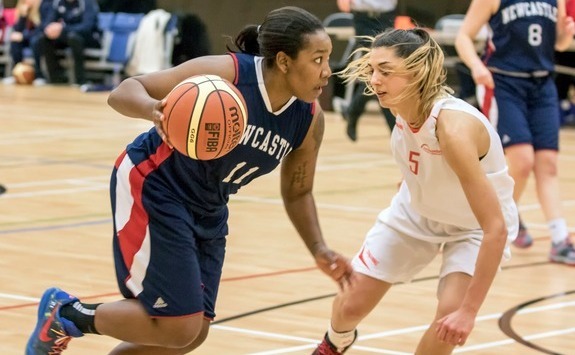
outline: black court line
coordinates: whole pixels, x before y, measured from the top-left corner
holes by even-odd
[[[217,321],[214,321],[210,324],[219,324],[242,318],[261,313],[265,312],[279,309],[295,305],[324,299],[334,297],[336,296],[336,293],[331,293],[325,295],[313,297],[286,303],[276,305],[252,311],[221,319]],[[431,276],[429,277],[425,277],[413,280],[412,283],[431,280],[439,278],[436,276]]]
[[[571,294],[575,294],[575,290],[572,290],[552,295],[541,297],[521,304],[506,311],[499,319],[499,326],[502,332],[517,342],[530,348],[546,354],[555,355],[564,355],[564,354],[544,348],[523,338],[516,332],[514,330],[511,325],[512,318],[522,309],[534,304],[547,300],[559,297],[563,297]]]
[[[258,309],[251,311],[239,314],[218,320],[211,323],[212,324],[219,324],[266,312],[275,310],[291,306],[324,299],[336,296],[336,293],[331,293],[329,294],[303,299],[264,308]],[[532,263],[515,265],[504,267],[502,267],[503,270],[529,267],[546,265],[551,264],[548,260],[543,262],[536,262]],[[434,276],[424,277],[415,279],[410,283],[413,283],[439,279],[439,274]]]

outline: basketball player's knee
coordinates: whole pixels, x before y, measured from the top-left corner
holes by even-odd
[[[557,165],[557,159],[554,157],[549,156],[544,158],[539,161],[535,168],[537,173],[541,175],[552,176],[557,176],[558,172]]]
[[[454,302],[456,301],[452,302],[440,302],[437,309],[436,319],[439,319],[447,315],[456,311],[459,307],[461,303],[460,301]]]
[[[203,342],[208,334],[204,334],[203,324],[194,319],[191,319],[185,322],[173,322],[163,327],[163,333],[162,342],[164,347],[180,349],[185,348],[199,339]]]
[[[516,157],[517,158],[513,164],[514,168],[519,175],[520,173],[520,176],[527,177],[530,175],[534,168],[535,164],[534,156],[531,154],[521,154]]]
[[[197,336],[194,340],[193,342],[194,346],[194,348],[202,344],[207,338],[209,331],[209,326],[207,326],[202,328]]]

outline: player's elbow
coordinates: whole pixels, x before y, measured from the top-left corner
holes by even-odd
[[[508,235],[508,229],[506,224],[503,219],[497,219],[496,221],[492,221],[487,228],[484,229],[484,241],[499,245],[502,247],[505,245]]]

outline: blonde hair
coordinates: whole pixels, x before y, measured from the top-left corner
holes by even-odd
[[[402,58],[402,65],[391,73],[395,75],[406,75],[412,78],[406,89],[395,100],[395,104],[414,96],[417,100],[417,115],[421,120],[412,126],[419,127],[424,123],[437,99],[452,94],[453,90],[446,85],[446,71],[444,67],[444,55],[441,48],[428,32],[420,28],[406,30],[398,29],[390,29],[373,37],[368,38],[371,42],[371,48],[358,48],[352,56],[358,53],[364,53],[361,57],[349,63],[347,67],[336,74],[341,76],[347,82],[358,80],[366,83],[366,94],[372,95],[376,93],[370,83],[373,70],[370,65],[370,56],[374,48],[384,47],[393,49],[397,57]]]
[[[24,4],[26,6],[29,0],[18,0],[16,6],[17,10],[17,18],[23,17],[27,17],[30,22],[32,22],[37,27],[40,23],[40,4],[42,0],[34,0],[32,5],[31,5],[27,14],[21,12]]]

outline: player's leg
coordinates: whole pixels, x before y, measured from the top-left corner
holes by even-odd
[[[439,340],[436,331],[436,321],[449,314],[455,311],[459,308],[468,289],[473,274],[481,243],[479,231],[475,236],[470,235],[469,239],[453,242],[449,242],[444,244],[442,256],[443,260],[440,272],[440,278],[437,295],[438,299],[438,304],[434,318],[429,327],[421,339],[416,350],[415,354],[420,355],[435,355],[450,354],[453,350],[454,346]]]
[[[123,155],[117,162],[118,169],[111,179],[112,210],[114,217],[114,256],[118,285],[127,301],[101,305],[96,311],[96,328],[99,332],[130,343],[171,348],[182,348],[192,343],[202,331],[205,307],[198,247],[198,241],[201,237],[195,227],[198,223],[196,216],[190,213],[187,205],[165,193],[161,185],[156,185],[156,170],[140,176],[143,170],[137,167],[148,162],[147,156],[141,157],[142,161],[132,161],[129,155]]]
[[[211,320],[204,318],[202,330],[196,339],[192,343],[185,347],[180,349],[170,349],[161,347],[147,346],[124,342],[115,347],[109,355],[143,355],[147,354],[154,355],[175,355],[186,354],[193,351],[203,343],[207,337]]]
[[[544,149],[535,151],[534,176],[538,199],[540,203],[543,213],[547,221],[550,221],[558,218],[562,218],[561,200],[559,190],[559,181],[557,171],[558,154],[556,150]]]
[[[558,157],[560,121],[557,104],[557,93],[553,79],[550,77],[546,79],[539,79],[534,82],[534,87],[538,90],[531,96],[532,106],[528,117],[533,137],[533,144],[535,152],[534,171],[535,180],[538,197],[544,214],[548,221],[559,218],[562,216],[557,169]]]
[[[352,262],[357,278],[350,287],[339,292],[333,302],[330,326],[322,342],[313,354],[342,354],[351,346],[357,335],[356,326],[373,310],[394,282],[408,282],[432,260],[439,250],[437,245],[426,242],[410,237],[391,228],[378,220],[368,233],[361,249]]]
[[[344,354],[356,339],[357,335],[356,327],[364,317],[368,315],[371,311],[378,303],[391,286],[391,284],[362,274],[357,274],[353,284],[349,287],[339,292],[335,298],[332,305],[332,315],[328,329],[322,341],[313,353],[318,355],[331,354]]]
[[[334,300],[332,307],[331,327],[337,332],[342,332],[354,330],[361,320],[367,316],[379,302],[391,286],[391,284],[364,274],[359,273],[352,286],[338,293]]]
[[[200,346],[207,337],[210,323],[215,316],[215,306],[221,275],[225,251],[226,237],[228,233],[227,222],[227,209],[219,215],[213,216],[200,216],[192,213],[189,225],[194,225],[190,231],[182,227],[174,227],[181,229],[191,237],[187,238],[193,243],[194,252],[190,251],[178,257],[177,252],[171,251],[174,260],[184,260],[190,258],[185,256],[189,254],[197,258],[197,262],[187,263],[193,265],[190,271],[199,270],[201,276],[191,275],[177,277],[181,280],[187,280],[192,285],[198,283],[201,294],[192,297],[187,302],[194,305],[199,297],[200,304],[195,306],[204,310],[192,316],[183,318],[175,317],[157,318],[153,319],[146,315],[154,311],[147,310],[142,315],[142,319],[134,320],[140,326],[145,326],[140,332],[150,331],[149,322],[155,322],[164,329],[157,330],[166,336],[183,337],[174,339],[165,339],[156,344],[142,341],[141,337],[146,338],[146,335],[141,334],[133,340],[128,340],[126,332],[118,333],[123,326],[119,324],[108,324],[108,328],[101,327],[106,331],[115,332],[109,335],[128,341],[121,344],[114,350],[113,354],[185,354]],[[109,316],[117,321],[116,315],[119,310],[112,310]],[[183,299],[187,298],[186,294],[181,294]],[[161,209],[166,209],[165,201]],[[170,275],[164,277],[169,282]],[[162,260],[170,258],[165,255]],[[173,274],[178,273],[171,268]],[[175,323],[177,320],[186,322]],[[193,295],[186,290],[187,295]],[[157,306],[157,299],[153,307]],[[182,264],[180,268],[186,268]],[[177,327],[189,327],[182,329]]]
[[[495,88],[494,93],[494,102],[491,106],[497,108],[489,112],[489,120],[496,122],[495,126],[501,139],[505,152],[510,176],[515,180],[513,199],[518,203],[525,190],[530,175],[534,168],[535,159],[533,145],[533,138],[528,117],[529,94],[534,90],[529,79],[515,78],[494,73]],[[523,223],[513,244],[518,247],[523,248],[531,247],[532,239]]]
[[[165,352],[169,354],[185,353],[180,351],[198,338],[204,329],[205,322],[203,312],[187,317],[176,317],[152,318],[138,300],[124,300],[116,302],[103,304],[97,308],[96,319],[96,328],[100,334],[110,336],[125,342],[121,348],[136,349],[145,349],[149,347],[162,348],[170,348],[181,352]],[[114,353],[124,354],[116,349]]]
[[[40,302],[36,327],[29,340],[26,350],[27,355],[43,353],[60,354],[72,337],[79,337],[87,333],[108,335],[129,343],[170,348],[185,348],[201,337],[204,326],[204,312],[214,312],[204,305],[215,304],[215,292],[209,295],[210,300],[206,303],[203,283],[208,283],[213,290],[213,283],[219,284],[219,276],[212,280],[202,280],[199,256],[199,233],[208,230],[210,236],[220,237],[219,232],[227,233],[226,221],[227,211],[214,226],[215,230],[197,227],[196,216],[190,213],[187,206],[163,193],[161,188],[149,181],[144,185],[145,178],[125,153],[119,159],[111,179],[111,194],[114,219],[114,254],[118,285],[126,300],[106,304],[92,305],[83,303],[75,297],[57,288],[48,289]],[[222,256],[213,265],[213,273],[221,272],[226,238],[218,238],[213,247]]]
[[[529,177],[534,168],[534,162],[533,139],[530,124],[528,120],[528,108],[529,92],[532,88],[528,79],[510,77],[498,74],[494,74],[495,87],[494,96],[497,108],[497,124],[496,128],[501,139],[504,148],[508,163],[510,175],[515,179],[514,196],[515,202],[519,200],[525,189]]]
[[[365,95],[365,91],[366,87],[364,83],[357,83],[352,97],[350,102],[348,106],[344,105],[342,108],[342,113],[344,117],[347,122],[346,129],[346,133],[350,139],[350,140],[355,141],[357,140],[357,126],[360,116],[364,113],[367,102],[372,98]]]
[[[440,279],[438,290],[438,296],[439,302],[433,322],[424,334],[418,345],[415,355],[436,355],[451,354],[455,346],[445,342],[440,341],[437,336],[435,322],[445,316],[457,310],[460,306],[471,279],[471,276],[460,272],[452,273]]]
[[[538,198],[550,230],[552,242],[551,249],[549,256],[550,260],[575,266],[575,251],[570,241],[567,225],[563,216],[558,174],[558,156],[560,120],[557,104],[557,91],[551,76],[538,82],[539,93],[532,96],[533,106],[530,118],[533,134],[533,143],[535,151],[535,162],[534,169],[535,181]]]

